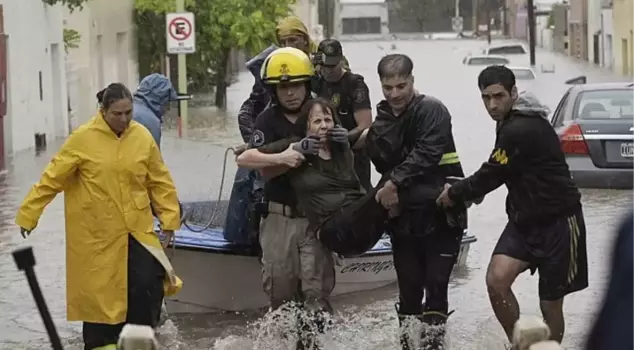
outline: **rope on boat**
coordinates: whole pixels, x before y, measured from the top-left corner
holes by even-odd
[[[236,151],[234,148],[230,147],[225,150],[223,165],[221,181],[217,200],[210,219],[208,223],[201,229],[195,229],[190,226],[187,221],[192,214],[193,216],[193,210],[190,210],[190,212],[183,216],[182,224],[191,231],[199,233],[204,231],[211,227],[219,212],[219,205],[222,198],[223,191],[227,164],[227,160],[230,152],[235,153]]]

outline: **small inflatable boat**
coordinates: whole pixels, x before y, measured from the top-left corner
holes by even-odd
[[[267,307],[268,301],[262,289],[261,278],[261,266],[257,251],[252,246],[235,244],[225,240],[222,228],[223,222],[207,223],[188,223],[176,232],[173,244],[167,249],[167,253],[177,274],[184,282],[183,289],[174,296],[166,299],[167,313],[203,313],[223,311],[242,311],[253,310]],[[336,286],[333,292],[333,296],[380,288],[396,282],[396,276],[389,237],[383,236],[372,249],[360,256],[339,260],[336,269]],[[465,266],[470,245],[477,240],[465,230],[457,265]],[[199,203],[183,203],[186,212],[194,206],[200,207]],[[204,209],[209,212],[210,207]]]

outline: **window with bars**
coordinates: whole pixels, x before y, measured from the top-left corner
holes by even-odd
[[[381,17],[361,17],[359,18],[342,18],[342,34],[381,34]]]

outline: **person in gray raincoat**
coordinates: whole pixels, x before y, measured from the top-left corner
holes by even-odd
[[[133,119],[144,126],[149,130],[159,147],[161,139],[161,125],[163,121],[163,116],[169,108],[170,101],[174,101],[179,99],[178,95],[171,82],[165,75],[154,73],[147,76],[142,80],[133,96]]]

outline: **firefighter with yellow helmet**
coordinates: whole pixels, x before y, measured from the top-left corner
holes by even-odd
[[[268,296],[271,308],[277,308],[288,302],[299,301],[318,315],[332,310],[329,300],[329,296],[335,285],[335,273],[332,253],[317,240],[314,232],[309,232],[307,219],[285,173],[291,169],[299,167],[305,160],[304,155],[309,151],[301,148],[302,142],[292,145],[283,152],[275,154],[266,154],[264,150],[258,148],[270,143],[297,136],[296,123],[305,103],[311,98],[310,81],[314,74],[314,68],[308,56],[298,49],[288,47],[275,50],[265,60],[261,70],[261,77],[270,94],[273,103],[258,116],[250,143],[250,148],[238,157],[237,162],[239,167],[259,170],[266,180],[264,188],[264,201],[261,208],[262,216],[259,239],[262,251],[263,274],[263,289]]]

